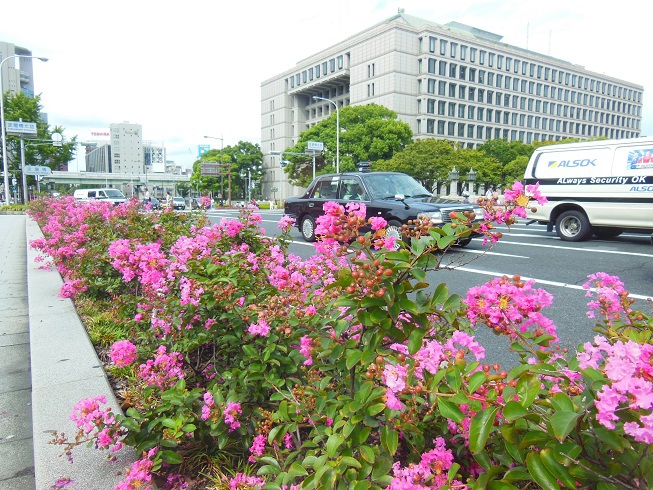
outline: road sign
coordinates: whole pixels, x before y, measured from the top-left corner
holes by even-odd
[[[44,166],[35,166],[27,165],[23,168],[26,175],[44,176],[51,175],[52,171],[50,167]]]
[[[29,122],[15,121],[5,121],[6,125],[6,129],[7,133],[22,134],[28,134],[37,135],[37,127],[36,123]]]
[[[309,141],[307,143],[307,150],[323,151],[324,146],[323,142]]]

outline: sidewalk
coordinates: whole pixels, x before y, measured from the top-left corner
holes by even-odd
[[[39,226],[25,215],[0,215],[0,488],[10,490],[36,489],[47,490],[61,477],[71,478],[75,483],[66,488],[71,490],[112,489],[120,481],[124,468],[135,460],[133,451],[124,449],[117,453],[118,461],[110,465],[105,458],[106,452],[80,446],[73,451],[74,464],[68,461],[60,447],[49,444],[53,431],[63,432],[73,439],[77,429],[70,418],[74,406],[82,398],[105,395],[109,406],[116,410],[118,405],[91,343],[71,301],[57,297],[63,281],[57,271],[40,269],[34,259],[38,254],[27,246],[30,240],[42,237]]]

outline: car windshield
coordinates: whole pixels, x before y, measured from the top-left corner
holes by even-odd
[[[110,198],[122,198],[126,197],[119,191],[114,189],[107,189],[106,191],[105,189],[106,196]]]
[[[365,175],[364,179],[371,194],[372,199],[394,199],[396,195],[403,195],[406,199],[413,198],[429,197],[433,195],[418,182],[410,176],[402,174],[371,173]]]
[[[180,197],[177,197],[173,198],[175,202],[184,202],[184,199]]]

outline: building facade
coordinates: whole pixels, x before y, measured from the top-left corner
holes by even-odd
[[[288,184],[280,165],[282,157],[269,155],[295,145],[302,132],[329,116],[338,107],[376,103],[395,111],[400,119],[411,126],[415,139],[430,137],[454,141],[465,147],[474,148],[488,140],[497,138],[527,143],[568,138],[630,138],[640,136],[643,86],[586,70],[582,66],[501,42],[502,36],[454,22],[443,25],[400,13],[298,63],[295,67],[263,82],[261,86],[261,145],[264,156],[263,196],[272,198],[272,189],[279,189],[281,199],[303,191]],[[330,100],[314,100],[314,96]]]
[[[33,98],[34,97],[33,62],[33,58],[12,58],[3,63],[0,75],[2,78],[2,87],[4,92],[9,92],[14,95],[21,93]],[[10,43],[0,42],[0,62],[10,56],[32,56],[32,52],[25,48],[20,47]]]

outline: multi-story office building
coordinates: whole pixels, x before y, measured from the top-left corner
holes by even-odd
[[[279,156],[269,156],[270,152],[281,151],[295,144],[303,131],[327,117],[338,107],[376,103],[395,111],[399,118],[410,125],[416,139],[430,137],[450,140],[471,148],[496,138],[527,143],[571,137],[585,139],[597,137],[628,138],[640,136],[643,86],[586,70],[582,66],[501,42],[502,36],[454,22],[443,25],[407,15],[400,10],[398,14],[335,45],[298,62],[296,66],[261,83],[261,145],[264,155],[263,197],[273,197],[272,188],[281,189],[281,199],[301,191],[289,185],[281,169]],[[313,95],[330,100],[314,100]]]
[[[4,92],[8,92],[15,95],[21,93],[34,98],[33,65],[33,58],[12,58],[3,63],[0,75],[2,78],[2,87]],[[0,61],[12,56],[32,56],[32,52],[25,48],[20,47],[10,43],[0,42]]]

